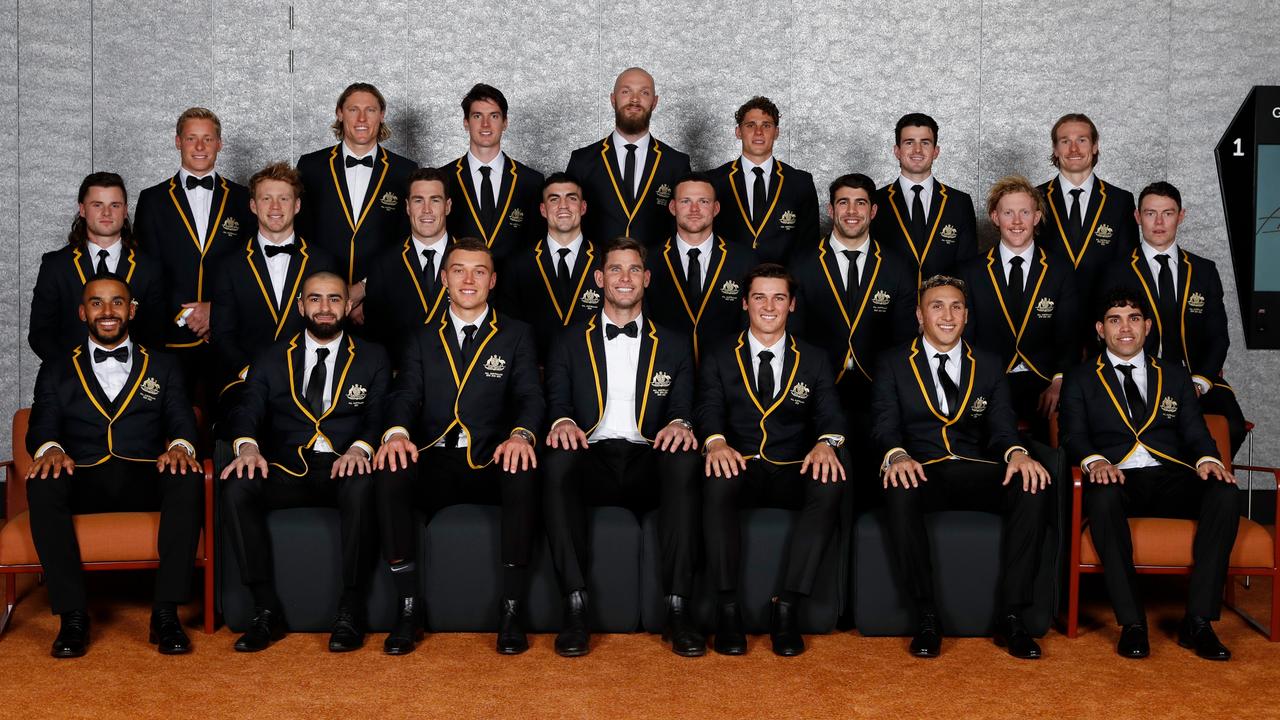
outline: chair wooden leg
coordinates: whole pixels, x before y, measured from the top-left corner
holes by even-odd
[[[213,634],[216,626],[216,610],[214,600],[214,570],[212,558],[208,558],[206,562],[203,575],[203,630],[205,634]]]
[[[1067,637],[1075,639],[1078,634],[1080,569],[1074,565],[1070,568],[1069,585],[1069,592],[1067,616]]]
[[[1272,642],[1280,642],[1280,573],[1271,575],[1271,603],[1269,629],[1270,627],[1269,640]]]
[[[5,607],[3,615],[0,619],[0,635],[6,630],[12,615],[16,602],[16,576],[12,573],[7,573],[5,584]]]

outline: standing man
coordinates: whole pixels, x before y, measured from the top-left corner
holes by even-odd
[[[688,339],[642,316],[642,298],[649,280],[643,244],[625,237],[609,244],[594,280],[604,293],[604,309],[559,335],[546,370],[549,416],[553,417],[543,461],[546,522],[553,560],[565,599],[565,621],[554,647],[562,657],[589,653],[585,567],[589,565],[585,507],[589,505],[623,505],[639,513],[658,506],[663,589],[667,600],[667,620],[663,635],[678,656],[705,655],[705,639],[695,626],[690,605],[697,541],[700,460],[692,427],[694,367]]]
[[[89,332],[79,346],[41,364],[25,443],[34,460],[28,475],[27,491],[32,537],[45,575],[52,612],[60,616],[61,625],[50,654],[58,659],[85,655],[90,628],[81,558],[72,515],[86,513],[161,510],[157,546],[159,558],[149,636],[163,655],[187,653],[192,648],[175,609],[189,597],[195,555],[201,529],[204,472],[193,454],[197,423],[185,393],[181,372],[170,356],[150,351],[129,337],[129,323],[136,311],[127,282],[110,274],[90,279],[84,286],[79,316]]]
[[[582,234],[582,220],[587,210],[581,185],[567,174],[558,172],[548,177],[542,188],[539,211],[546,221],[547,236],[530,248],[522,250],[510,259],[500,287],[498,303],[505,312],[533,326],[538,346],[539,363],[544,364],[553,341],[562,330],[585,316],[597,313],[601,306],[600,288],[594,281],[592,272],[598,264],[596,246]]]
[[[970,319],[964,336],[979,348],[996,355],[1004,365],[1013,409],[1018,420],[1026,423],[1040,440],[1048,442],[1048,420],[1056,410],[1064,372],[1075,365],[1079,347],[1076,291],[1073,269],[1063,257],[1047,253],[1033,239],[1044,213],[1042,196],[1022,176],[1009,176],[997,181],[990,191],[987,204],[989,218],[999,232],[1000,242],[983,256],[968,261],[959,273],[967,288]]]
[[[113,274],[125,280],[136,294],[137,313],[131,329],[134,339],[154,347],[162,347],[167,307],[161,272],[151,257],[138,251],[128,218],[127,195],[123,179],[115,173],[97,172],[84,177],[78,192],[78,212],[64,247],[43,255],[32,297],[28,341],[43,363],[60,357],[84,341],[85,326],[79,315],[84,285],[95,276]]]
[[[977,254],[976,219],[972,200],[968,194],[939,182],[932,174],[933,163],[939,155],[938,126],[934,118],[922,113],[910,113],[901,117],[896,124],[894,154],[900,165],[900,174],[896,181],[878,190],[877,205],[884,210],[878,213],[872,230],[878,240],[916,264],[919,278],[928,278],[938,274],[953,273],[960,264]]]
[[[346,87],[338,98],[332,130],[339,144],[302,155],[296,165],[304,184],[304,199],[299,222],[300,233],[335,257],[350,288],[351,320],[360,325],[364,319],[364,284],[370,260],[408,235],[409,229],[403,203],[409,176],[417,166],[416,162],[392,152],[381,145],[392,135],[385,121],[386,99],[372,83],[356,82]]]
[[[1202,413],[1223,415],[1228,422],[1232,454],[1238,451],[1246,435],[1244,416],[1233,389],[1221,375],[1230,344],[1221,278],[1214,262],[1180,248],[1177,242],[1177,231],[1186,214],[1179,190],[1168,182],[1155,182],[1141,190],[1136,216],[1143,237],[1138,247],[1112,265],[1106,276],[1106,288],[1122,287],[1144,299],[1149,307],[1154,308],[1152,332],[1148,333],[1145,351],[1169,365],[1180,365],[1190,373]]]
[[[181,166],[176,175],[141,192],[135,214],[138,248],[158,259],[168,289],[165,346],[178,357],[186,376],[188,390],[208,391],[203,374],[215,363],[207,344],[211,334],[211,303],[215,281],[223,261],[256,235],[256,219],[250,210],[248,189],[216,173],[216,160],[222,146],[220,119],[209,109],[194,107],[183,112],[177,120],[175,144],[181,155]],[[188,393],[199,404],[202,400],[199,393]],[[209,391],[204,401],[215,395]]]
[[[366,285],[366,326],[368,334],[390,350],[395,364],[405,343],[424,325],[433,324],[448,305],[440,269],[451,240],[446,228],[446,219],[452,211],[448,176],[443,171],[432,168],[418,168],[409,175],[407,210],[411,232],[401,245],[385,250],[370,263]]]
[[[585,234],[591,238],[634,237],[651,246],[670,236],[673,224],[666,210],[677,180],[689,173],[689,156],[660,142],[650,134],[650,119],[658,101],[653,77],[644,69],[634,67],[624,70],[616,80],[609,98],[615,114],[615,130],[603,140],[573,151],[566,171],[582,184],[586,201],[594,210],[585,222]]]
[[[772,151],[779,134],[780,111],[768,97],[756,96],[744,103],[735,113],[735,135],[741,142],[742,156],[711,171],[718,198],[733,199],[728,211],[717,217],[716,235],[750,246],[762,262],[787,263],[796,247],[807,250],[818,240],[819,228],[818,199],[811,173],[792,167],[775,158]]]
[[[923,515],[949,508],[1005,514],[1000,604],[995,640],[1017,659],[1038,659],[1042,653],[1020,618],[1033,601],[1033,587],[1048,521],[1049,497],[1045,489],[1051,478],[1020,444],[1003,365],[994,355],[975,349],[961,339],[967,322],[964,284],[955,278],[937,275],[922,284],[917,315],[923,334],[908,344],[881,355],[873,392],[873,440],[882,453],[882,472],[893,557],[918,624],[909,652],[916,657],[931,658],[939,655],[941,638],[933,589],[933,572]]]
[[[236,458],[221,472],[231,532],[243,580],[254,596],[254,617],[234,647],[239,652],[259,652],[284,635],[287,624],[275,586],[266,516],[271,510],[302,506],[336,506],[340,513],[343,588],[329,641],[330,652],[354,651],[364,645],[364,614],[361,557],[371,538],[372,460],[383,405],[392,376],[384,348],[343,331],[349,301],[345,280],[333,272],[321,271],[306,277],[297,306],[306,330],[259,353],[249,371],[242,397],[229,419]]]
[[[786,333],[787,316],[794,308],[794,282],[783,266],[763,263],[745,275],[743,307],[749,315],[750,326],[735,339],[726,338],[709,347],[701,365],[696,414],[699,432],[704,433],[705,475],[705,534],[709,576],[717,594],[715,649],[720,654],[739,655],[747,651],[737,590],[741,560],[740,506],[777,504],[800,512],[782,570],[781,591],[772,603],[770,629],[773,652],[784,657],[802,654],[806,645],[797,627],[799,607],[812,591],[824,551],[837,528],[846,473],[845,462],[836,453],[844,442],[845,420],[832,387],[834,378],[824,352]]]
[[[383,646],[388,655],[412,653],[421,625],[414,508],[422,507],[432,512],[453,504],[476,502],[502,505],[502,594],[497,649],[501,654],[517,654],[529,649],[523,622],[530,559],[539,510],[534,431],[542,426],[546,406],[539,383],[535,345],[529,326],[499,313],[487,303],[495,282],[491,248],[478,238],[460,238],[448,249],[442,264],[450,305],[433,326],[421,329],[408,341],[399,368],[375,465],[379,473],[375,489],[384,549],[399,597],[397,622]]]
[[[1152,327],[1142,296],[1118,288],[1103,300],[1095,327],[1105,342],[1104,352],[1068,373],[1062,392],[1062,442],[1072,463],[1078,462],[1088,479],[1083,499],[1093,539],[1103,563],[1104,577],[1121,630],[1117,651],[1122,657],[1141,658],[1150,654],[1146,618],[1138,593],[1128,517],[1152,516],[1198,519],[1192,550],[1194,559],[1185,616],[1178,631],[1178,643],[1205,659],[1228,660],[1231,653],[1217,638],[1210,623],[1219,619],[1228,566],[1239,523],[1239,494],[1235,479],[1224,466],[1198,406],[1194,379],[1177,363],[1158,360],[1143,348]]]
[[[224,412],[235,404],[237,392],[226,393],[245,379],[251,359],[278,339],[294,336],[305,327],[305,315],[293,311],[294,302],[300,297],[301,284],[308,275],[321,270],[336,271],[334,259],[323,249],[310,245],[295,233],[294,220],[300,207],[301,181],[297,171],[280,161],[255,172],[249,182],[250,206],[257,219],[258,235],[226,262],[216,281],[211,326],[211,344],[218,359],[221,373],[217,388],[223,395]]]
[[[502,271],[507,258],[520,253],[542,237],[544,225],[537,211],[543,180],[542,174],[506,155],[502,149],[502,137],[508,126],[508,103],[501,90],[483,83],[474,85],[462,99],[463,125],[469,136],[468,153],[440,169],[449,176],[449,196],[458,199],[460,211],[449,216],[449,233],[455,237],[480,237],[493,250],[497,269]]]
[[[1099,132],[1092,120],[1081,112],[1061,116],[1052,127],[1050,135],[1052,146],[1050,161],[1059,171],[1058,175],[1039,186],[1047,205],[1045,249],[1070,261],[1076,272],[1076,282],[1080,306],[1076,316],[1082,324],[1078,335],[1090,356],[1096,352],[1096,344],[1088,341],[1093,337],[1092,319],[1097,294],[1105,292],[1102,282],[1108,270],[1126,257],[1138,244],[1133,193],[1103,181],[1093,173],[1100,156]]]
[[[677,233],[647,259],[653,285],[647,294],[647,309],[655,321],[691,337],[696,361],[704,347],[712,348],[722,339],[737,335],[746,325],[740,280],[757,264],[755,253],[744,245],[729,242],[712,234],[712,223],[720,209],[714,185],[709,176],[699,173],[691,173],[676,182],[670,212],[676,219]]]

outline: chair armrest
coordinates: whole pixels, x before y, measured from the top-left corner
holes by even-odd
[[[14,509],[20,506],[25,507],[25,498],[16,497],[19,492],[18,487],[20,478],[16,477],[18,471],[16,461],[12,460],[0,461],[0,467],[4,467],[5,487],[5,498],[4,513],[6,519],[11,519],[14,514]]]
[[[1280,468],[1264,466],[1244,465],[1234,465],[1234,471],[1241,471],[1267,473],[1271,473],[1276,484],[1276,514],[1273,516],[1280,521]],[[1278,532],[1276,537],[1280,538],[1280,532]]]
[[[1071,494],[1070,554],[1070,566],[1074,568],[1079,566],[1081,558],[1081,546],[1083,527],[1083,474],[1081,469],[1078,465],[1071,468],[1072,483]]]

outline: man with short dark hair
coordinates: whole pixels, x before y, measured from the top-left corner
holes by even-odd
[[[38,374],[25,445],[34,459],[28,474],[27,493],[32,538],[45,576],[52,612],[61,616],[61,626],[50,653],[57,659],[84,655],[89,641],[89,624],[80,551],[73,519],[74,514],[160,510],[160,524],[156,544],[159,558],[149,636],[162,654],[184,654],[192,648],[175,609],[189,597],[195,555],[201,531],[203,472],[195,457],[196,421],[186,395],[181,371],[169,355],[154,352],[129,338],[129,323],[136,313],[128,283],[112,274],[90,279],[83,287],[79,316],[88,334],[76,348],[43,363]]]
[[[876,203],[881,209],[874,222],[873,233],[879,241],[916,265],[920,279],[943,273],[953,273],[960,264],[977,254],[976,218],[972,199],[967,193],[938,181],[931,171],[940,152],[938,126],[934,118],[922,113],[908,113],[900,118],[895,127],[894,154],[900,166],[900,175],[895,181],[879,190]]]
[[[479,237],[494,251],[496,270],[503,271],[507,260],[523,251],[542,238],[545,226],[537,210],[543,185],[543,174],[513,159],[502,150],[502,137],[508,126],[508,102],[501,91],[490,85],[480,83],[473,86],[462,99],[463,125],[469,136],[468,153],[440,168],[449,178],[448,196],[457,199],[458,208],[448,218],[449,233],[454,237]]]
[[[741,143],[740,157],[710,172],[716,187],[717,197],[722,198],[727,211],[718,215],[715,223],[717,235],[751,247],[762,262],[788,263],[796,249],[806,250],[818,239],[819,227],[818,199],[812,175],[775,159],[774,145],[779,135],[780,111],[768,97],[756,96],[744,103],[735,114],[735,136]]]
[[[608,137],[573,152],[566,171],[581,183],[585,199],[593,210],[585,220],[584,230],[586,237],[598,239],[624,236],[635,237],[650,247],[670,236],[672,222],[667,210],[677,180],[689,172],[689,156],[659,141],[650,134],[650,118],[659,101],[653,77],[642,68],[634,67],[624,70],[617,78],[609,97],[615,116],[615,129]]]
[[[824,352],[786,332],[787,317],[794,308],[794,280],[780,264],[762,264],[745,274],[742,306],[749,316],[749,328],[734,338],[724,338],[707,347],[700,369],[696,413],[705,455],[704,520],[709,577],[717,596],[715,651],[734,656],[747,652],[738,595],[741,558],[740,505],[778,505],[800,511],[782,569],[781,590],[771,607],[770,633],[774,653],[792,657],[806,650],[796,614],[815,583],[823,552],[837,528],[846,472],[845,461],[835,452],[844,444],[845,420],[833,388],[833,375]]]
[[[1144,349],[1152,326],[1142,295],[1117,288],[1102,299],[1094,329],[1104,339],[1105,351],[1069,372],[1062,387],[1061,440],[1071,463],[1078,463],[1087,478],[1084,500],[1091,536],[1103,565],[1103,573],[1121,631],[1116,651],[1123,657],[1142,658],[1150,654],[1146,618],[1137,590],[1129,517],[1153,516],[1189,518],[1198,520],[1192,548],[1193,563],[1186,612],[1178,632],[1178,643],[1208,660],[1228,660],[1231,653],[1217,638],[1210,623],[1219,619],[1230,554],[1239,526],[1239,494],[1233,475],[1226,470],[1199,407],[1191,375],[1176,363],[1158,359]]]

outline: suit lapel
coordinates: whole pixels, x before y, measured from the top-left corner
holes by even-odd
[[[129,375],[120,392],[113,403],[114,410],[112,420],[119,418],[129,407],[136,394],[138,387],[149,364],[149,356],[145,349],[135,342],[132,348],[132,366]]]
[[[295,404],[305,417],[313,422],[317,420],[304,396],[304,382],[306,346],[303,333],[298,333],[291,340],[286,353],[288,375],[290,380],[290,392]]]
[[[93,362],[87,342],[76,348],[73,352],[73,361],[79,380],[91,403],[109,422],[113,416],[113,402],[107,398],[94,373]]]
[[[185,190],[182,186],[179,174],[175,174],[170,180],[169,187],[169,195],[174,206],[188,233],[189,239],[194,243],[197,254],[203,255],[204,247],[196,227],[192,210],[187,200]],[[211,203],[211,209],[217,206]]]
[[[408,280],[408,284],[412,287],[424,313],[424,323],[430,321],[445,295],[445,286],[437,279],[435,283],[435,294],[429,298],[421,282],[421,266],[414,252],[415,246],[412,238],[406,238],[401,255]]]
[[[648,391],[651,381],[659,343],[656,327],[649,318],[645,316],[644,323],[638,329],[638,334],[640,345],[638,356],[634,406],[638,431],[643,435],[643,427],[645,414],[647,409]]]
[[[348,332],[344,337],[344,347],[338,351],[345,354],[345,359],[341,356],[335,359],[335,376],[332,380],[332,399],[322,415],[316,421],[322,421],[334,411],[340,402],[346,391],[346,381],[350,370],[356,358],[356,349],[353,336]]]
[[[740,158],[733,161],[730,172],[730,178],[736,204],[743,221],[753,239],[752,247],[756,249],[758,239],[769,221],[780,197],[784,180],[783,166],[780,160],[774,158],[773,176],[769,189],[766,193],[766,209],[758,226],[752,223],[749,203],[745,200],[749,191],[746,185],[746,175],[741,171]]]
[[[611,136],[607,136],[602,142],[601,155],[604,167],[615,192],[615,197],[628,220],[628,229],[646,196],[660,164],[663,151],[660,143],[651,137],[651,143],[643,168],[637,168],[638,176],[643,179],[636,193],[634,206],[628,206],[622,188],[623,173],[617,166],[610,142]]]
[[[260,290],[263,301],[272,319],[273,324],[279,324],[279,304],[276,300],[274,289],[271,284],[270,274],[265,259],[265,253],[258,253],[257,239],[253,238],[246,243],[246,258],[251,272]]]
[[[300,237],[296,237],[297,253],[290,256],[284,281],[284,286],[279,294],[280,299],[276,307],[280,315],[276,333],[277,339],[287,317],[291,303],[297,297],[301,280],[306,277],[306,269],[309,262],[309,256],[306,242]]]
[[[584,336],[594,384],[597,405],[595,423],[588,433],[592,432],[602,419],[606,400],[607,382],[607,374],[606,357],[603,334],[603,324],[598,315],[591,315],[585,325]]]

